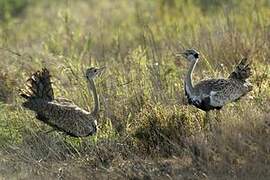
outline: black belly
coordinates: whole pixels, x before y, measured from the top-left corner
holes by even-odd
[[[188,103],[195,106],[196,107],[204,111],[208,111],[216,109],[217,110],[219,110],[223,107],[221,106],[212,106],[210,103],[210,97],[205,98],[200,101],[201,102],[197,101],[192,100],[186,91],[185,90],[185,94],[188,100]]]
[[[223,107],[219,107],[218,105],[218,107],[210,105],[207,101],[206,103],[204,100],[200,103],[191,103],[191,104],[200,109],[204,111],[216,110],[214,109],[219,110]]]

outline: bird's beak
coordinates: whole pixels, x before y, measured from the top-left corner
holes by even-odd
[[[98,72],[99,70],[98,75],[101,75],[106,68],[104,65],[103,67],[99,68],[99,69]]]
[[[102,71],[106,69],[107,68],[104,66],[99,69]]]
[[[185,53],[183,52],[179,52],[181,53],[175,53],[175,65],[178,66],[182,66],[182,61],[178,60],[182,57],[185,57]]]
[[[181,53],[175,53],[175,57],[177,58],[182,57],[186,54],[183,52],[179,52]]]
[[[180,53],[175,53],[175,56],[182,56],[186,54],[185,52],[178,52]]]
[[[181,52],[179,53],[175,53],[175,59],[178,60],[183,57],[186,57],[186,53],[185,52]]]

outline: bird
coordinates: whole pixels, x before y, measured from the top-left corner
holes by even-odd
[[[189,104],[193,105],[198,108],[206,112],[206,115],[208,115],[208,112],[212,110],[220,110],[224,106],[229,103],[234,102],[238,100],[252,90],[253,87],[251,83],[247,80],[252,74],[251,70],[250,65],[247,61],[247,58],[242,58],[240,62],[230,74],[227,78],[209,79],[203,80],[194,85],[192,78],[193,72],[200,58],[200,54],[197,50],[193,49],[188,49],[180,53],[176,53],[176,57],[183,57],[190,62],[190,66],[186,75],[184,82],[184,90]]]
[[[102,73],[105,67],[100,68],[92,67],[86,70],[85,75],[89,92],[89,94],[91,90],[93,96],[94,102],[94,107],[91,113],[79,107],[70,100],[63,98],[54,98],[54,94],[52,86],[51,77],[49,70],[47,68],[43,68],[37,71],[30,76],[27,80],[25,84],[25,88],[21,89],[20,94],[26,101],[22,102],[22,107],[30,110],[35,112],[37,119],[59,131],[63,132],[68,135],[74,137],[84,137],[96,134],[97,130],[97,122],[99,115],[99,99],[95,85],[94,79]]]

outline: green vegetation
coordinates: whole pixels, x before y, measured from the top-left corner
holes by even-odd
[[[270,175],[269,169],[270,165],[270,87],[270,4],[268,0],[219,1],[215,0],[122,0],[115,1],[81,0],[38,1],[34,3],[30,1],[0,0],[0,156],[0,178],[13,179],[42,179],[46,178],[81,179],[89,178],[96,179],[243,179],[267,179]],[[45,133],[52,129],[36,120],[33,113],[24,109],[20,105],[23,101],[18,95],[18,89],[22,87],[29,74],[45,66],[50,70],[53,76],[53,86],[56,96],[68,97],[85,109],[92,109],[92,98],[88,95],[83,73],[88,66],[106,66],[106,72],[97,81],[101,104],[99,131],[96,136],[79,139],[66,136],[58,132]],[[202,131],[204,112],[188,105],[185,99],[183,89],[183,80],[188,64],[184,59],[176,61],[173,53],[191,47],[199,50],[202,56],[194,76],[195,80],[211,77],[227,76],[241,57],[246,56],[252,61],[253,74],[251,80],[254,85],[254,90],[240,101],[226,106],[219,112],[212,112],[215,127],[213,132]]]
[[[27,4],[31,1],[27,0],[0,0],[0,20],[4,20],[5,21],[12,17],[13,16],[17,16],[23,13],[23,12],[27,6]]]

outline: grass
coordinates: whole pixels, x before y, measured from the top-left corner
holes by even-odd
[[[267,141],[270,137],[269,121],[270,109],[270,64],[270,28],[270,3],[266,0],[224,1],[200,0],[181,1],[168,0],[144,1],[140,0],[132,1],[62,0],[58,1],[41,1],[34,3],[28,0],[22,14],[6,18],[0,22],[0,129],[0,177],[4,179],[87,179],[222,179],[267,179],[270,175],[268,170],[270,163],[270,145]],[[66,136],[58,132],[45,133],[52,129],[36,120],[33,113],[24,109],[20,105],[23,101],[18,95],[18,89],[23,87],[25,80],[31,73],[45,66],[50,70],[53,76],[53,86],[56,96],[68,97],[81,107],[90,110],[92,106],[92,98],[88,94],[83,74],[85,69],[90,66],[106,66],[106,72],[96,81],[101,103],[101,109],[98,134],[92,137],[78,139]],[[183,89],[183,81],[188,65],[184,60],[175,60],[173,53],[191,47],[198,49],[202,55],[194,76],[195,81],[205,78],[227,76],[241,57],[246,56],[252,61],[253,74],[251,80],[255,89],[239,102],[225,106],[219,113],[215,112],[217,121],[213,132],[202,131],[204,112],[186,104]]]

